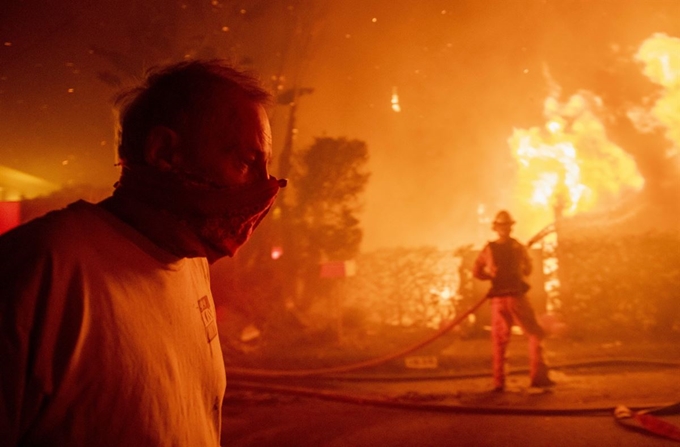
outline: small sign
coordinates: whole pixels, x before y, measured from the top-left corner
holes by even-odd
[[[217,336],[217,327],[214,313],[213,313],[208,296],[204,296],[198,300],[198,304],[202,319],[205,326],[206,334],[209,343]]]
[[[438,366],[438,358],[435,356],[410,356],[405,358],[405,367],[412,369],[436,369]]]
[[[320,278],[341,278],[348,277],[356,275],[356,262],[353,260],[348,260],[346,261],[333,261],[325,262],[321,264],[320,273]]]

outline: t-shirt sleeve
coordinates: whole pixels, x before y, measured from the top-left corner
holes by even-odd
[[[0,237],[0,355],[3,363],[0,374],[0,445],[5,446],[12,446],[20,444],[22,436],[37,414],[46,394],[45,385],[34,372],[42,352],[39,346],[42,340],[53,338],[46,328],[36,326],[35,321],[40,320],[49,310],[49,302],[53,279],[51,256],[39,248],[36,240],[26,237],[26,232],[20,227],[17,231],[13,231]]]

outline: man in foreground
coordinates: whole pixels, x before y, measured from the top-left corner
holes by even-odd
[[[0,445],[63,446],[219,446],[222,402],[226,381],[209,281],[209,263],[235,254],[270,208],[283,182],[269,176],[267,164],[271,155],[271,135],[265,107],[271,99],[254,78],[219,61],[189,61],[152,71],[142,85],[119,96],[120,119],[119,156],[122,172],[113,195],[97,205],[80,201],[19,227],[0,237],[0,376]]]
[[[473,276],[481,280],[490,280],[492,285],[487,295],[491,300],[492,316],[493,373],[494,391],[501,392],[505,389],[505,360],[506,349],[510,339],[513,322],[517,322],[529,338],[531,387],[546,387],[554,385],[548,374],[548,369],[543,359],[541,342],[546,335],[537,321],[533,310],[526,296],[529,286],[525,279],[531,273],[532,265],[526,247],[510,236],[514,221],[508,212],[503,210],[497,213],[492,227],[498,236],[497,240],[489,242],[480,253],[473,267]]]

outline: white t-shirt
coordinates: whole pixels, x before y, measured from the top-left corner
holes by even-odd
[[[0,237],[0,445],[63,446],[177,446],[198,447],[219,445],[222,402],[226,381],[209,282],[209,269],[205,258],[178,258],[159,248],[139,233],[96,205],[81,201],[35,220]]]

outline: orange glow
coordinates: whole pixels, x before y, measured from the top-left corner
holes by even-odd
[[[278,246],[274,246],[271,250],[271,259],[276,260],[280,259],[283,254],[283,250],[282,247]]]

